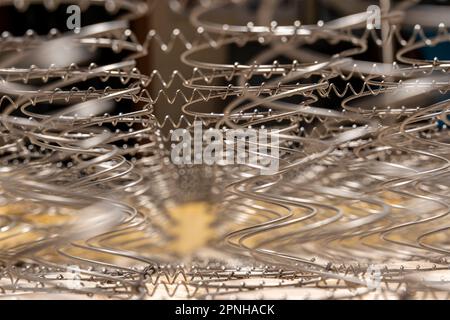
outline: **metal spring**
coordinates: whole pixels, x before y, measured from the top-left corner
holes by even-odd
[[[446,224],[449,207],[447,175],[449,170],[448,125],[448,63],[443,60],[413,60],[406,58],[408,52],[449,40],[446,26],[439,23],[435,37],[427,37],[420,25],[414,28],[409,39],[401,37],[403,13],[416,1],[403,1],[401,8],[384,14],[381,19],[390,25],[383,39],[374,29],[365,29],[367,12],[307,27],[296,21],[291,26],[223,25],[201,20],[202,15],[229,3],[225,1],[204,2],[188,13],[195,28],[192,41],[177,29],[165,43],[156,31],[150,31],[141,45],[125,21],[145,14],[141,1],[81,1],[77,3],[103,6],[112,14],[122,5],[132,14],[116,21],[85,27],[77,36],[53,31],[46,37],[30,32],[19,38],[4,32],[0,49],[7,58],[0,63],[2,117],[0,129],[2,133],[0,182],[2,191],[0,291],[4,298],[38,296],[49,293],[65,297],[83,296],[121,299],[175,297],[201,298],[388,299],[449,298]],[[169,160],[171,130],[182,128],[191,131],[198,120],[206,128],[276,128],[282,139],[279,171],[269,176],[260,175],[258,169],[247,165],[177,166]],[[185,258],[172,247],[174,222],[173,206],[209,202],[214,216],[214,242]],[[190,78],[175,70],[167,81],[157,69],[148,76],[136,68],[136,60],[145,56],[155,44],[165,54],[171,54],[179,41],[185,50],[180,59],[193,68]],[[251,41],[261,45],[256,61],[218,62],[195,61],[190,57],[201,50],[221,50],[230,45],[244,46]],[[370,40],[379,46],[396,41],[401,47],[396,56],[400,63],[372,63],[354,60],[351,56],[367,52]],[[109,48],[118,60],[105,66],[86,58],[86,48]],[[325,39],[332,47],[342,41],[354,46],[331,56],[304,47]],[[168,115],[157,119],[155,109],[178,107],[184,112],[179,118]],[[52,45],[53,54],[43,62],[48,65],[35,65],[32,60]],[[74,49],[74,56],[62,57],[56,52],[67,45]],[[49,10],[65,2],[35,1]],[[224,102],[223,110],[203,108],[214,102]],[[282,52],[292,63],[272,61]],[[183,2],[171,2],[176,11],[185,11]],[[439,100],[431,103],[416,100],[420,95]],[[16,8],[25,11],[30,0]],[[125,59],[117,54],[127,52]]]

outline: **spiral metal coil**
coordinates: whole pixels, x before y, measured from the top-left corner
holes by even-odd
[[[0,39],[1,142],[0,149],[0,298],[52,298],[146,299],[163,298],[221,299],[449,299],[450,293],[448,218],[449,211],[450,139],[449,61],[441,58],[419,60],[415,52],[450,41],[448,27],[442,22],[420,21],[434,32],[417,25],[410,27],[407,10],[425,10],[417,0],[402,0],[381,13],[382,30],[367,26],[369,12],[355,13],[310,25],[295,21],[285,25],[272,21],[276,1],[262,1],[258,17],[241,24],[213,20],[214,14],[223,10],[242,10],[250,1],[169,1],[164,3],[116,0],[14,0],[0,1],[0,5],[23,13],[33,6],[41,6],[50,12],[70,4],[77,4],[83,12],[94,6],[112,17],[81,28],[79,33],[50,30],[47,35],[31,31],[19,36],[4,30]],[[177,128],[192,131],[199,121],[205,129],[272,128],[280,138],[279,169],[270,175],[261,175],[260,168],[243,164],[175,165],[170,158],[171,135]],[[152,29],[143,40],[130,29],[129,21],[157,12],[160,5],[168,5],[178,15],[188,16],[193,28],[189,34],[175,29],[168,40]],[[140,71],[136,65],[153,50],[170,57],[176,48],[184,50],[179,59],[193,71],[188,75],[176,70],[168,78],[157,69],[149,74]],[[396,62],[376,63],[357,59],[370,51],[390,47]],[[217,59],[217,53],[251,46],[256,54],[240,61]],[[172,116],[170,111],[179,110],[182,116]],[[287,1],[287,6],[295,6],[298,1]],[[109,61],[101,58],[105,51]]]

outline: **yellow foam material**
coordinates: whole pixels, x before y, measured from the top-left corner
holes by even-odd
[[[180,255],[186,255],[194,253],[198,249],[206,246],[214,237],[215,233],[211,226],[215,219],[214,210],[210,204],[202,202],[193,202],[184,204],[174,207],[168,209],[168,213],[175,220],[175,225],[167,231],[175,238],[168,246],[168,249]]]

